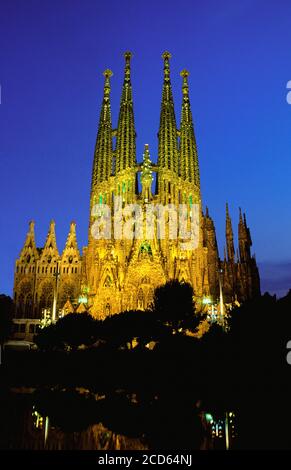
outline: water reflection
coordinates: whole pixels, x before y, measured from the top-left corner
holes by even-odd
[[[135,393],[130,394],[121,390],[105,395],[98,395],[86,389],[52,389],[47,388],[38,390],[15,390],[2,397],[2,417],[0,425],[0,449],[65,450],[142,450],[160,448],[170,449],[179,448],[198,449],[232,448],[235,435],[233,413],[228,413],[223,416],[217,416],[195,409],[191,410],[181,402],[179,409],[171,408],[171,403],[154,397],[150,400],[141,402]]]
[[[28,394],[13,393],[6,397],[0,427],[0,448],[4,449],[59,450],[120,450],[137,449],[144,450],[148,448],[142,437],[127,436],[109,429],[101,422],[94,422],[97,416],[98,409],[104,408],[104,398],[100,400],[90,394],[84,395],[72,390],[60,391],[43,390]],[[98,406],[102,401],[102,407]]]

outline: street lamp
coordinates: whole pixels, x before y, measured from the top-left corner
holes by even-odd
[[[59,266],[59,262],[57,261],[56,271],[54,274],[55,278],[54,295],[53,299],[52,316],[52,322],[55,323],[56,321],[56,313],[57,305],[58,287],[59,279],[60,275]]]

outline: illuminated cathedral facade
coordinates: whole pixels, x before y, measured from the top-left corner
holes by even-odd
[[[207,209],[203,212],[201,196],[198,157],[189,94],[188,79],[189,73],[185,70],[181,71],[182,83],[182,105],[180,126],[177,126],[170,76],[170,55],[167,51],[163,55],[164,73],[158,139],[158,154],[157,163],[152,163],[149,147],[145,145],[143,160],[137,163],[136,154],[136,136],[131,78],[131,52],[125,52],[125,70],[117,129],[112,125],[110,95],[112,71],[106,69],[103,98],[94,154],[91,187],[88,244],[80,255],[77,243],[75,222],[71,224],[65,247],[62,253],[58,251],[55,233],[55,223],[51,222],[44,248],[38,248],[35,241],[34,223],[30,222],[28,234],[15,267],[14,298],[17,318],[40,318],[45,308],[65,313],[88,310],[96,318],[102,318],[125,310],[146,309],[151,305],[155,288],[172,279],[192,284],[196,301],[200,302],[206,297],[216,304],[222,291],[225,303],[233,304],[254,297],[260,293],[260,280],[255,258],[251,253],[252,242],[245,215],[239,212],[238,237],[238,250],[235,252],[232,223],[226,206],[226,245],[223,259],[219,257],[214,224]],[[96,238],[92,229],[98,217],[98,206],[110,207],[113,215],[115,200],[121,201],[121,211],[132,204],[138,205],[142,214],[145,214],[149,205],[160,205],[174,207],[184,204],[190,211],[186,223],[191,223],[192,206],[198,207],[199,224],[197,245],[193,248],[185,249],[181,247],[182,240],[171,236],[168,223],[166,223],[164,237],[158,237],[155,218],[153,235],[128,238],[112,236],[105,238]],[[126,222],[126,212],[122,213],[120,222]]]

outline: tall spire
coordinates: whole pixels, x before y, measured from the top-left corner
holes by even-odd
[[[107,69],[103,72],[105,79],[103,100],[99,123],[97,138],[95,147],[92,177],[92,191],[96,184],[108,179],[111,174],[112,168],[112,125],[111,116],[110,93],[110,78],[113,74],[111,70]]]
[[[183,95],[181,119],[180,134],[180,171],[182,178],[194,183],[198,187],[200,187],[199,167],[196,141],[194,131],[192,115],[190,104],[189,95],[188,79],[189,73],[185,68],[180,74],[183,79],[183,84],[182,89]]]
[[[158,159],[158,163],[159,167],[173,170],[174,172],[178,174],[178,156],[177,131],[175,113],[170,77],[170,73],[169,60],[172,55],[168,52],[164,52],[162,55],[164,62],[164,76],[161,107],[160,118],[160,125],[158,135],[159,140]]]
[[[125,58],[125,65],[124,80],[121,99],[117,131],[116,152],[116,173],[125,169],[135,167],[136,163],[136,141],[135,143],[136,135],[134,121],[134,117],[132,93],[131,76],[130,61],[132,56],[132,52],[125,52],[124,56]]]
[[[228,205],[226,202],[226,238],[227,258],[228,262],[234,263],[235,252],[234,247],[233,235],[232,224],[231,219],[229,213]]]

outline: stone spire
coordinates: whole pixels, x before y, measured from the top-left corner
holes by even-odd
[[[226,242],[227,258],[228,262],[234,263],[235,254],[233,236],[232,224],[231,219],[229,213],[228,205],[226,202]]]
[[[158,164],[160,168],[171,169],[174,173],[178,174],[178,156],[177,133],[176,121],[172,91],[170,77],[170,73],[169,60],[172,55],[168,52],[164,52],[162,56],[164,60],[164,76],[161,107],[160,118],[160,125],[158,135],[159,140],[158,151]]]
[[[26,259],[29,255],[29,260],[32,259],[36,260],[38,257],[38,253],[35,242],[34,221],[30,221],[29,224],[29,230],[26,237],[25,242],[20,254],[20,258],[26,257]]]
[[[200,185],[199,168],[196,141],[194,131],[192,115],[190,104],[189,95],[188,79],[189,73],[185,68],[180,74],[183,79],[183,84],[182,89],[183,95],[181,119],[180,134],[180,173],[183,179],[187,180],[195,184],[200,189]]]
[[[55,224],[54,220],[51,220],[46,240],[42,253],[42,257],[50,256],[54,256],[59,257],[59,254],[56,241],[55,228]]]
[[[76,224],[73,220],[70,225],[70,229],[68,234],[65,246],[63,252],[63,256],[68,253],[72,251],[74,251],[80,258],[80,255],[77,242],[76,231]]]
[[[125,52],[124,56],[125,58],[125,69],[119,115],[117,132],[116,151],[116,174],[125,169],[135,167],[136,163],[136,141],[135,143],[136,135],[134,121],[134,117],[132,93],[130,61],[132,56],[132,52]]]
[[[113,74],[111,70],[108,69],[103,72],[105,79],[103,100],[102,105],[97,136],[94,155],[92,178],[92,185],[91,190],[93,191],[96,185],[97,184],[108,179],[111,174],[112,168],[112,125],[111,116],[110,93],[110,78]]]

